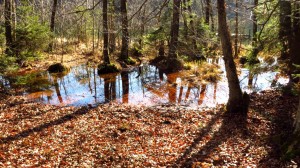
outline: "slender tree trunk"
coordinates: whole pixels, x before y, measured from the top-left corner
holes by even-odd
[[[103,46],[103,50],[104,64],[110,64],[110,62],[108,52],[108,25],[107,12],[108,0],[103,0],[103,39],[104,37]]]
[[[294,133],[296,133],[300,134],[300,98],[299,96],[299,101],[298,108],[295,121],[295,128]]]
[[[139,41],[139,49],[142,49],[143,47],[143,38],[145,31],[146,17],[145,19],[146,15],[146,4],[143,8],[143,10],[141,22],[141,29]]]
[[[233,54],[231,42],[230,35],[227,24],[226,19],[225,3],[224,0],[217,0],[218,16],[219,28],[219,32],[222,46],[223,54],[223,58],[225,63],[226,75],[228,80],[229,92],[229,99],[227,105],[227,111],[231,113],[236,113],[243,112],[243,97],[242,92],[240,87],[235,64],[233,60]]]
[[[54,35],[55,31],[54,33],[55,29],[55,20],[57,8],[58,0],[53,0],[52,12],[51,13],[50,28],[50,30]],[[52,50],[53,48],[53,40],[49,45],[49,49]]]
[[[210,5],[211,1],[209,0],[204,1],[206,2],[205,13],[205,24],[209,25],[210,10]]]
[[[189,22],[191,29],[192,45],[192,49],[195,51],[197,48],[196,33],[194,21],[194,19],[191,6],[191,0],[186,1],[188,2],[188,7],[190,22]]]
[[[95,12],[93,8],[92,13],[92,51],[94,54],[95,50]],[[95,6],[95,0],[93,0],[92,3],[93,6]]]
[[[169,58],[172,59],[176,59],[177,57],[176,53],[177,51],[178,42],[179,30],[179,20],[180,8],[180,4],[181,0],[173,0],[173,18],[171,28],[171,37],[169,49]]]
[[[41,20],[43,24],[45,21],[45,13],[44,4],[44,0],[41,0]]]
[[[122,43],[120,59],[125,60],[129,59],[128,58],[128,51],[129,39],[128,26],[127,9],[127,0],[121,0],[121,6],[122,28]]]
[[[110,15],[110,22],[109,39],[109,52],[112,53],[115,51],[116,45],[116,41],[115,24],[115,16],[114,18],[115,12],[115,0],[110,0],[110,11],[109,9]]]
[[[5,29],[6,45],[6,52],[5,50],[6,54],[7,54],[11,53],[12,49],[13,38],[12,33],[12,10],[11,12],[12,7],[11,0],[5,0],[4,14],[5,20]]]
[[[13,28],[12,33],[13,37],[13,41],[16,41],[16,34],[17,22],[16,9],[17,7],[16,0],[13,0],[11,1],[12,5],[12,16],[13,26],[12,24]]]
[[[210,12],[211,26],[211,31],[214,32],[215,30],[215,25],[213,15],[213,11],[212,4],[210,4]]]
[[[238,25],[239,27],[238,22],[238,0],[236,0],[235,4],[236,6],[234,7],[236,7],[235,11],[236,9],[235,14],[235,23],[236,21],[235,28],[235,43],[234,45],[235,49],[235,53],[234,58],[238,58],[238,39],[239,35],[237,34],[239,34],[238,29]]]
[[[51,32],[54,32],[55,28],[55,20],[57,8],[58,1],[57,0],[53,0],[52,13],[51,14],[50,29]]]
[[[253,34],[252,39],[252,45],[254,46],[258,44],[256,44],[257,42],[257,34],[256,36],[258,28],[257,27],[257,21],[256,12],[254,10],[252,11],[253,17],[252,21],[253,19],[253,32],[252,30]],[[257,7],[258,3],[258,0],[254,0],[254,7]]]
[[[188,13],[187,8],[188,5],[186,1],[187,0],[183,0],[182,3],[182,13],[184,24],[184,36],[187,41],[188,39],[188,26],[187,15],[187,11]]]

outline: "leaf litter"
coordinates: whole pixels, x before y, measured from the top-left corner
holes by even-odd
[[[284,121],[288,115],[284,116],[283,111],[293,117],[298,98],[291,96],[283,97],[279,91],[265,91],[261,93],[252,94],[249,113],[246,119],[235,116],[229,116],[224,113],[224,105],[211,109],[190,109],[186,107],[173,105],[159,105],[150,107],[144,106],[134,106],[123,104],[111,103],[100,105],[96,107],[70,107],[56,106],[32,102],[21,96],[9,96],[1,93],[0,108],[0,167],[294,167],[299,166],[299,157],[289,162],[280,161],[278,150],[279,146],[273,140],[276,135],[288,131],[288,127],[278,124],[279,118]]]

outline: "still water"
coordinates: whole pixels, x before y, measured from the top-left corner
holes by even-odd
[[[166,104],[164,103],[186,105],[192,107],[213,107],[219,104],[226,103],[228,96],[228,88],[223,60],[220,58],[217,62],[220,66],[222,71],[221,80],[216,83],[209,83],[189,82],[190,76],[184,72],[169,74],[162,73],[159,69],[154,66],[146,64],[136,68],[129,72],[105,75],[98,76],[96,67],[90,67],[85,64],[71,68],[69,72],[65,74],[53,75],[46,72],[32,74],[28,74],[23,76],[11,77],[0,77],[0,80],[3,86],[11,88],[18,88],[20,84],[24,89],[23,94],[30,99],[41,102],[57,105],[69,105],[80,106],[89,104],[94,105],[114,101],[120,103],[147,105]],[[284,84],[288,82],[286,78],[277,77],[277,72],[266,72],[254,76],[251,89],[248,85],[249,70],[242,68],[239,76],[241,88],[245,91],[249,92],[270,89],[276,77],[277,83]],[[208,62],[213,62],[209,58]]]

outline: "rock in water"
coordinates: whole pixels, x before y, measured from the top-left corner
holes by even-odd
[[[62,64],[60,63],[56,63],[54,64],[49,66],[48,71],[51,73],[57,73],[66,71],[67,68]]]

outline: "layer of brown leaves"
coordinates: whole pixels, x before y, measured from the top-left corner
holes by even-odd
[[[247,118],[240,116],[229,116],[224,114],[220,108],[207,110],[194,110],[178,106],[158,106],[154,107],[132,106],[116,104],[107,104],[96,107],[61,107],[30,102],[20,96],[9,96],[0,101],[0,167],[77,167],[193,167],[229,167],[246,166],[253,167],[262,166],[266,167],[296,165],[296,161],[285,163],[281,162],[276,154],[278,148],[271,139],[278,134],[274,131],[285,131],[278,122],[278,117],[285,117],[279,109],[292,112],[297,100],[292,97],[283,97],[277,92],[272,91],[252,96],[251,109]],[[280,118],[286,121],[287,118]]]

